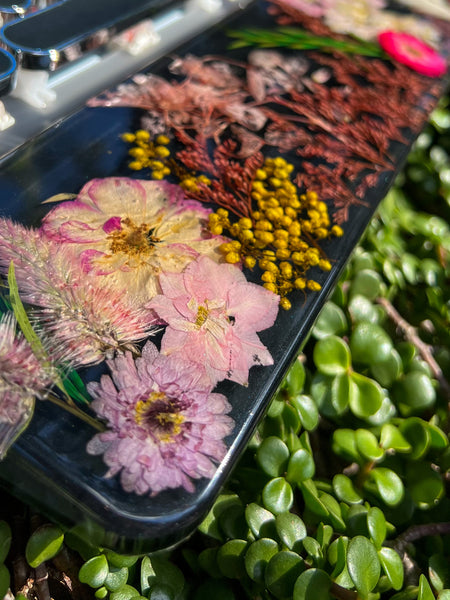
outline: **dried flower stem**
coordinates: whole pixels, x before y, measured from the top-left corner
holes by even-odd
[[[92,417],[79,408],[74,404],[69,405],[63,400],[53,394],[49,394],[46,399],[56,405],[77,417],[99,431],[104,431],[105,429],[104,425],[96,419]]]
[[[411,526],[394,540],[392,545],[395,550],[401,555],[405,552],[405,548],[409,543],[414,542],[424,537],[439,535],[450,535],[450,522],[439,522],[437,523],[430,523]]]
[[[432,347],[421,340],[416,329],[403,318],[389,301],[383,297],[379,297],[377,301],[385,310],[387,315],[401,331],[406,339],[414,345],[422,357],[429,366],[435,379],[437,380],[442,390],[445,394],[450,402],[450,386],[445,377],[441,368],[435,359],[432,353]]]

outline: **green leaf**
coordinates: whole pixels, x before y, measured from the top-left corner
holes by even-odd
[[[226,538],[239,538],[247,536],[248,528],[245,519],[245,511],[242,505],[235,504],[226,508],[221,513],[218,519],[220,528],[223,532]]]
[[[327,557],[328,561],[333,568],[333,572],[331,573],[331,577],[334,578],[338,576],[346,567],[346,557],[349,540],[347,536],[338,536],[330,545],[328,549]]]
[[[134,555],[124,555],[118,554],[113,551],[109,550],[105,550],[104,553],[107,558],[109,564],[115,567],[120,568],[125,567],[130,568],[138,561],[139,557]]]
[[[108,562],[105,555],[102,554],[92,558],[81,566],[78,577],[81,583],[85,583],[91,587],[96,588],[103,586],[105,582],[109,572]]]
[[[355,327],[352,332],[350,339],[350,348],[352,357],[355,362],[367,365],[382,363],[388,360],[393,349],[392,340],[383,328],[377,324],[365,322],[360,322]]]
[[[350,408],[355,415],[363,419],[374,415],[381,407],[383,403],[384,395],[383,391],[377,382],[363,375],[356,372],[351,373],[352,380],[356,385],[356,394],[354,391],[349,398]]]
[[[291,403],[298,412],[300,417],[301,423],[304,429],[308,431],[312,431],[318,426],[319,414],[317,406],[311,397],[306,395],[300,395],[290,399]]]
[[[334,431],[333,436],[332,446],[335,453],[347,460],[359,462],[361,459],[360,455],[357,449],[355,431],[351,429],[338,429]]]
[[[304,537],[303,544],[304,550],[305,550],[315,566],[319,566],[318,563],[323,561],[323,552],[321,547],[318,541],[314,538],[310,536]]]
[[[344,340],[336,336],[328,336],[318,341],[315,345],[313,352],[313,358],[318,370],[325,375],[335,375],[347,372],[351,364],[351,358],[350,351]]]
[[[330,398],[331,404],[335,412],[335,415],[340,416],[348,409],[349,402],[351,395],[357,393],[357,389],[352,379],[348,372],[335,376],[331,384],[331,391]]]
[[[446,588],[450,588],[450,561],[441,554],[434,554],[429,558],[428,575],[431,583],[434,589],[439,592]]]
[[[297,515],[289,512],[285,512],[277,515],[275,520],[277,532],[281,542],[291,550],[294,550],[301,545],[301,541],[307,536],[307,532],[306,527],[302,519]]]
[[[417,417],[411,417],[406,419],[400,424],[399,429],[407,441],[412,446],[412,451],[410,455],[411,459],[419,459],[426,455],[431,442],[431,435],[425,421]]]
[[[427,422],[424,424],[430,436],[430,447],[438,450],[442,450],[448,447],[449,443],[449,439],[443,430],[431,423]]]
[[[381,567],[377,552],[373,544],[366,538],[362,536],[356,536],[350,540],[347,553],[347,567],[351,578],[358,592],[363,598],[367,598],[369,593],[375,588],[380,577]]]
[[[236,493],[222,493],[217,499],[202,523],[198,528],[200,532],[221,541],[223,538],[223,534],[219,525],[219,518],[223,511],[231,506],[236,505],[242,506],[242,502]]]
[[[421,573],[419,580],[419,588],[418,593],[417,600],[435,600],[435,597],[429,584],[425,576]]]
[[[94,594],[94,597],[100,600],[102,600],[106,598],[109,594],[109,592],[107,588],[103,586],[99,588],[98,588]]]
[[[36,529],[30,537],[26,545],[25,553],[26,559],[29,565],[34,568],[57,555],[61,549],[64,539],[64,534],[62,530],[55,525],[49,524],[45,524]]]
[[[405,438],[398,428],[394,425],[390,423],[387,423],[382,426],[380,437],[380,446],[386,450],[395,450],[395,452],[404,453],[409,453],[412,449],[411,445]]]
[[[403,376],[403,378],[395,383],[391,391],[393,399],[399,408],[402,415],[407,417],[415,414],[419,414],[425,410],[433,406],[436,400],[436,393],[431,380],[426,374],[416,371],[412,371]]]
[[[379,313],[375,305],[365,296],[358,294],[352,297],[348,305],[348,309],[354,323],[365,321],[371,323],[378,323],[379,319]]]
[[[0,564],[0,598],[5,598],[7,593],[10,586],[10,574],[8,569],[4,564]]]
[[[370,300],[375,300],[380,295],[382,287],[382,281],[380,276],[376,271],[369,269],[359,270],[351,283],[350,291],[350,295],[352,298],[357,295],[362,295],[366,297]]]
[[[376,548],[380,550],[385,539],[387,530],[386,521],[384,514],[378,507],[371,507],[368,511],[367,516],[367,520],[368,530],[371,538]]]
[[[291,485],[282,476],[269,481],[263,489],[262,494],[263,503],[266,508],[273,513],[277,514],[288,511],[291,507],[294,499]]]
[[[313,480],[308,480],[301,482],[300,487],[304,500],[305,504],[311,511],[317,515],[322,518],[329,516],[329,512],[327,508],[321,500],[320,500],[318,491],[315,485]]]
[[[17,282],[15,276],[15,271],[13,262],[11,261],[8,272],[8,282],[11,304],[17,322],[25,338],[31,346],[33,352],[38,359],[46,361],[47,359],[47,354],[40,339],[34,330],[30,322],[20,297]]]
[[[372,375],[383,387],[388,388],[399,378],[403,371],[403,364],[400,356],[396,350],[392,348],[389,358],[385,361],[370,365],[371,373]]]
[[[111,567],[107,576],[104,582],[104,586],[110,591],[116,591],[126,584],[128,577],[129,572],[127,567]]]
[[[286,599],[292,596],[294,585],[298,577],[305,569],[305,565],[303,559],[296,553],[289,551],[280,551],[271,558],[267,565],[265,572],[265,584],[269,591],[278,599]]]
[[[283,385],[291,397],[295,397],[302,392],[306,376],[304,367],[302,363],[297,358],[291,366],[284,380]]]
[[[356,491],[350,478],[343,474],[338,474],[333,477],[332,483],[334,492],[338,498],[340,500],[349,504],[357,504],[362,503],[363,499],[360,494]]]
[[[325,303],[313,328],[312,333],[318,340],[329,335],[342,335],[347,329],[347,321],[344,312],[336,304],[331,301]]]
[[[382,448],[380,448],[378,441],[374,434],[370,431],[366,429],[359,429],[355,431],[355,436],[356,444],[357,448],[363,457],[371,461],[378,461],[382,460],[384,456],[384,452]]]
[[[245,566],[248,576],[257,583],[263,584],[265,581],[265,572],[267,565],[272,557],[278,552],[278,545],[274,540],[267,538],[262,538],[252,543],[249,547],[245,556]]]
[[[11,529],[9,525],[6,521],[2,520],[0,523],[0,563],[4,562],[9,552],[11,544],[12,536]]]
[[[309,452],[308,452],[302,448],[293,453],[288,462],[286,477],[287,481],[292,484],[299,483],[307,479],[312,479],[315,473],[315,464],[313,458]]]
[[[257,451],[256,456],[257,461],[265,473],[272,477],[277,477],[281,475],[285,472],[289,458],[289,450],[286,444],[279,438],[274,436],[270,436],[263,440]]]
[[[303,572],[297,579],[294,586],[293,596],[293,600],[332,600],[329,592],[332,582],[328,574],[323,570],[314,568],[310,568]]]
[[[369,477],[374,482],[379,495],[384,502],[390,506],[395,506],[402,500],[404,493],[404,489],[402,481],[396,473],[390,469],[382,467],[378,467],[371,470]]]
[[[209,576],[216,578],[221,576],[218,569],[217,559],[218,547],[212,547],[210,548],[206,548],[202,551],[200,553],[198,557],[199,566],[205,571],[207,572]],[[144,586],[147,587],[147,583],[148,582],[144,581]],[[141,583],[141,588],[143,587]]]
[[[427,462],[418,461],[408,465],[406,473],[407,483],[408,490],[415,505],[421,509],[427,509],[431,508],[437,504],[439,500],[443,497],[445,489],[442,475],[433,468],[431,464]]]
[[[242,579],[245,574],[245,564],[244,559],[247,547],[247,542],[244,540],[238,539],[228,540],[218,551],[217,556],[217,563],[221,572],[225,577],[235,579]]]
[[[109,600],[130,600],[135,598],[140,600],[141,596],[136,588],[135,588],[127,584],[119,590],[111,593]]]
[[[403,563],[398,553],[394,549],[387,547],[383,547],[379,550],[378,554],[381,565],[393,589],[399,590],[403,587],[404,574]]]
[[[246,521],[252,532],[256,538],[267,537],[275,537],[276,530],[275,525],[275,518],[274,514],[256,503],[250,503],[245,510]]]
[[[166,586],[171,590],[174,599],[182,592],[185,584],[184,576],[182,572],[176,565],[165,559],[155,556],[146,556],[142,559],[141,568],[141,589],[142,595],[147,596],[148,594],[156,584]]]
[[[334,528],[340,531],[345,531],[345,523],[342,517],[342,514],[340,506],[336,499],[331,495],[324,492],[320,492],[319,495],[320,500],[324,506],[325,506],[329,513],[328,518]]]

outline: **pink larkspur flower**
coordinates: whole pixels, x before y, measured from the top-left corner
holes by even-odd
[[[6,313],[0,317],[0,459],[2,457],[16,436],[32,415],[35,398],[43,398],[51,380],[49,367],[44,366],[40,360],[34,354],[30,346],[21,333],[16,333],[16,321],[12,313]]]
[[[34,306],[30,318],[43,333],[51,350],[52,360],[69,362],[73,366],[77,366],[98,363],[114,351],[126,348],[134,349],[133,343],[144,339],[154,331],[155,317],[131,294],[125,293],[110,284],[105,284],[94,275],[84,272],[79,259],[73,247],[47,238],[38,230],[30,229],[6,219],[0,219],[0,273],[7,273],[10,263],[14,263],[16,279],[22,301]]]
[[[154,344],[147,342],[142,351],[142,357],[134,360],[129,352],[108,362],[112,375],[103,375],[100,381],[88,384],[88,389],[94,399],[91,405],[99,417],[106,419],[109,429],[96,435],[88,444],[87,449],[90,454],[103,454],[103,458],[109,469],[106,476],[112,477],[119,473],[122,486],[128,492],[154,495],[165,489],[181,487],[190,492],[194,491],[193,480],[204,477],[211,478],[216,470],[216,463],[222,460],[226,452],[224,439],[233,429],[233,420],[225,414],[231,409],[223,394],[212,393],[210,383],[203,373],[190,362],[180,357],[169,357],[159,354]]]
[[[378,39],[381,46],[390,56],[399,62],[422,74],[432,77],[440,77],[446,73],[447,67],[445,59],[425,42],[405,32],[385,31],[378,35]]]
[[[246,386],[250,367],[254,365],[273,365],[272,357],[256,333],[272,326],[277,316],[279,297],[261,286],[248,282],[242,272],[234,265],[216,263],[206,257],[202,257],[188,266],[182,273],[166,273],[159,276],[163,294],[156,297],[148,304],[167,325],[162,341],[161,351],[169,355],[189,352],[191,359],[205,368],[213,384],[226,378]]]
[[[157,278],[160,273],[166,271],[181,271],[190,261],[203,254],[219,258],[218,246],[224,241],[220,236],[207,237],[206,220],[210,210],[195,201],[186,199],[183,191],[179,186],[165,182],[138,180],[116,177],[95,179],[85,184],[76,200],[65,201],[51,210],[43,219],[41,227],[46,236],[61,243],[70,244],[78,251],[85,272],[101,276],[119,289],[125,290],[140,298],[147,300],[158,293]]]

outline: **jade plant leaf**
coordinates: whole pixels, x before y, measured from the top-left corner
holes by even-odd
[[[108,562],[104,554],[101,554],[92,558],[82,565],[79,572],[79,581],[86,584],[91,587],[96,588],[103,586],[109,573],[109,569]]]
[[[347,371],[351,364],[351,356],[349,348],[343,339],[336,336],[327,336],[317,342],[314,348],[313,355],[314,362],[318,370],[325,375],[335,375],[343,373]]]
[[[46,524],[37,528],[30,537],[26,545],[25,554],[28,564],[33,567],[37,567],[43,562],[52,558],[58,554],[61,549],[64,539],[64,533],[58,526],[50,524]]]
[[[278,477],[273,479],[267,483],[262,492],[262,497],[265,508],[275,514],[278,514],[286,511],[290,509],[294,500],[293,491],[291,486],[284,477]]]
[[[374,589],[378,582],[380,576],[381,566],[376,549],[372,542],[363,536],[357,536],[350,540],[347,553],[347,567],[351,578],[358,592],[363,598],[367,598],[369,593]]]

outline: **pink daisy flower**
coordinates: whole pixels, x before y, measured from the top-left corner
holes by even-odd
[[[227,450],[223,438],[232,432],[233,420],[225,414],[231,409],[224,395],[211,392],[210,383],[203,373],[192,364],[180,357],[169,357],[159,354],[154,344],[147,342],[143,349],[142,356],[134,361],[129,352],[108,362],[112,376],[104,375],[100,381],[88,384],[88,389],[94,399],[91,405],[99,417],[105,419],[110,429],[97,435],[88,443],[87,450],[90,454],[103,454],[103,458],[109,469],[106,476],[112,477],[119,473],[121,483],[125,491],[153,495],[165,489],[181,487],[190,492],[194,491],[193,480],[204,477],[211,478],[216,470],[215,464],[223,459]]]
[[[432,77],[440,77],[446,73],[447,67],[445,59],[432,48],[421,40],[405,32],[385,31],[378,34],[378,39],[381,46],[390,56],[399,62],[422,74]]]
[[[206,226],[209,210],[199,203],[185,198],[183,191],[179,186],[165,182],[140,180],[116,177],[88,181],[75,200],[63,202],[54,208],[44,217],[41,228],[45,235],[58,242],[72,245],[79,254],[84,271],[100,276],[118,289],[125,290],[137,297],[147,300],[158,293],[157,278],[160,273],[166,271],[180,271],[190,262],[203,253],[219,259],[218,247],[223,241],[222,237],[208,235]]]
[[[256,284],[249,283],[242,272],[236,266],[228,264],[218,264],[204,256],[188,265],[182,273],[165,273],[160,275],[160,285],[164,294],[156,297],[148,304],[167,325],[162,341],[161,351],[168,355],[189,353],[190,359],[205,369],[213,384],[224,379],[229,379],[243,385],[247,385],[249,369],[253,365],[273,365],[272,357],[256,333],[272,326],[277,316],[279,297],[273,293]]]
[[[50,368],[42,365],[21,333],[16,333],[16,321],[11,312],[1,316],[0,321],[0,459],[2,458],[11,444],[31,417],[33,410],[35,398],[44,398],[47,387],[51,384]]]

